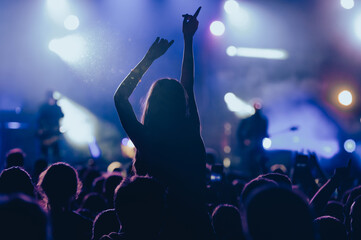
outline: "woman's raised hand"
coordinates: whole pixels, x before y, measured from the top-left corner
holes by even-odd
[[[199,7],[193,16],[188,14],[181,15],[184,17],[183,24],[183,31],[184,37],[193,37],[198,27],[199,21],[198,23],[197,17],[201,9],[201,7]]]
[[[157,38],[153,44],[152,44],[147,53],[146,56],[152,60],[154,60],[158,58],[163,55],[174,42],[174,40],[169,41],[163,38],[161,38],[157,37]]]

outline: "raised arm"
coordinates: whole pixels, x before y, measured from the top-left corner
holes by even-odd
[[[193,88],[194,84],[194,70],[193,47],[193,37],[198,27],[198,23],[197,17],[200,11],[201,7],[199,7],[193,16],[186,14],[182,16],[184,17],[183,24],[184,48],[181,77],[181,83],[186,91],[188,97],[188,101],[190,118],[193,124],[198,128],[200,124],[199,119]]]
[[[155,60],[164,54],[173,43],[175,41],[170,41],[158,37],[152,45],[144,57],[137,65],[127,76],[120,84],[115,92],[114,97],[115,104],[118,115],[121,122],[124,128],[128,135],[132,140],[136,147],[137,145],[137,141],[142,133],[142,129],[143,125],[138,121],[128,99],[134,90],[144,74]]]
[[[317,192],[313,197],[310,202],[310,204],[312,207],[317,217],[322,215],[324,209],[330,199],[330,198],[336,189],[340,186],[343,181],[346,181],[349,176],[350,172],[351,164],[351,160],[349,160],[347,167],[341,167],[336,169],[334,174]]]

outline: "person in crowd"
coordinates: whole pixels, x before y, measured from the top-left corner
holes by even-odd
[[[316,229],[319,235],[319,239],[322,240],[347,240],[347,234],[345,226],[341,221],[336,218],[329,216],[321,216],[323,217],[319,217],[314,220],[315,229]]]
[[[338,201],[332,200],[330,202],[329,200],[327,204],[325,207],[323,214],[325,216],[331,216],[336,218],[341,221],[340,222],[344,223],[345,218],[344,211],[344,207],[342,203]]]
[[[33,184],[32,180],[29,174],[23,169],[19,167],[12,167],[2,171],[0,175],[0,194],[9,194],[20,193],[24,194],[33,198],[35,198],[35,188]]]
[[[25,195],[20,194],[10,195],[0,195],[0,239],[22,240],[29,239],[44,240],[48,240],[52,239],[49,233],[50,224],[48,222],[48,217],[38,204],[32,199]]]
[[[115,209],[109,209],[101,212],[97,215],[93,223],[92,240],[99,240],[102,236],[110,234],[114,232],[114,233],[118,233],[121,227],[119,223],[117,215]]]
[[[243,233],[242,227],[241,216],[239,211],[235,206],[225,204],[221,204],[215,208],[212,214],[212,224],[216,234],[217,240],[245,240]]]
[[[23,151],[22,149],[18,148],[13,148],[15,149],[11,149],[6,155],[6,164],[5,168],[8,168],[16,166],[20,167],[24,167],[24,163],[26,155]]]
[[[123,178],[120,174],[116,173],[113,173],[108,176],[105,179],[103,186],[103,194],[106,200],[108,209],[113,208],[114,208],[114,192],[117,186],[122,182]]]
[[[154,61],[167,52],[173,41],[157,38],[144,57],[119,85],[114,95],[115,106],[120,120],[125,130],[137,149],[136,157],[133,164],[136,174],[153,176],[168,188],[168,192],[169,219],[168,223],[177,221],[169,228],[176,227],[170,233],[178,232],[187,236],[186,231],[192,232],[191,237],[201,239],[211,232],[211,224],[209,218],[207,224],[204,215],[206,214],[205,199],[206,152],[200,132],[200,122],[193,89],[194,81],[193,38],[198,26],[197,17],[201,8],[199,8],[194,15],[184,14],[183,19],[184,52],[180,82],[175,79],[165,78],[155,81],[148,92],[141,123],[138,121],[129,101],[130,96],[145,73]],[[182,237],[173,235],[172,237]]]
[[[86,195],[85,195],[79,208],[76,212],[83,216],[88,218],[88,219],[92,220],[102,211],[107,209],[107,204],[105,199],[102,195],[93,192]]]
[[[264,186],[266,187],[253,193],[245,207],[246,211],[246,217],[247,233],[249,239],[256,240],[272,239],[285,240],[293,239],[294,240],[311,240],[315,239],[313,224],[313,217],[307,202],[301,197],[295,193],[285,188]]]
[[[159,239],[161,230],[164,222],[165,212],[165,196],[166,192],[164,187],[154,179],[149,177],[135,176],[130,179],[126,179],[116,188],[114,200],[115,209],[121,228],[120,233],[113,233],[109,235],[110,238],[115,240],[120,239],[124,240],[139,239]]]
[[[89,240],[91,237],[92,222],[89,220],[72,211],[71,206],[72,201],[74,201],[78,195],[81,189],[81,183],[78,177],[77,171],[67,163],[60,162],[51,165],[40,175],[38,184],[39,190],[43,197],[45,208],[49,211],[52,223],[52,231],[54,240],[60,239]]]

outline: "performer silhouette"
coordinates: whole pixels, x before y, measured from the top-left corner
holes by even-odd
[[[37,134],[40,140],[40,146],[41,154],[49,161],[60,161],[60,155],[59,142],[61,135],[60,129],[60,125],[59,121],[64,117],[64,115],[61,109],[57,104],[57,100],[53,96],[53,91],[47,91],[47,101],[41,106],[39,110],[38,121],[37,120],[38,126],[38,130]]]

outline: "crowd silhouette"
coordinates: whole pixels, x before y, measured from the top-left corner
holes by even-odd
[[[77,240],[116,240],[155,239],[263,240],[267,239],[332,240],[361,239],[361,187],[351,176],[352,160],[345,166],[336,169],[332,177],[327,180],[323,174],[317,174],[318,166],[314,166],[316,155],[296,154],[292,174],[288,175],[280,170],[263,174],[251,179],[238,178],[224,174],[223,169],[217,166],[215,158],[211,153],[207,154],[201,135],[201,127],[193,88],[194,80],[193,39],[198,27],[199,8],[194,15],[183,14],[184,53],[180,80],[165,78],[155,81],[148,92],[142,118],[139,122],[128,99],[153,62],[167,52],[174,42],[161,38],[157,38],[139,63],[120,84],[114,95],[115,106],[121,123],[138,151],[127,177],[118,172],[104,173],[92,166],[77,169],[65,162],[57,162],[48,166],[45,160],[38,160],[31,175],[24,169],[25,154],[19,149],[11,150],[7,156],[5,169],[0,173],[0,239]]]

